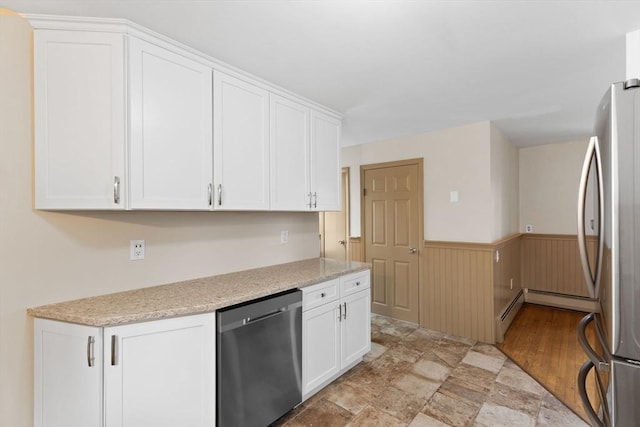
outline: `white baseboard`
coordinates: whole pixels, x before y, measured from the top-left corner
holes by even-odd
[[[543,305],[560,308],[586,312],[594,312],[598,310],[598,306],[596,301],[587,298],[575,297],[559,294],[537,291],[528,289],[524,289],[524,298],[525,302],[530,303]]]

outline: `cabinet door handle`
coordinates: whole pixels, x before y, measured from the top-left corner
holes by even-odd
[[[342,321],[342,304],[339,304],[339,314],[338,319],[341,323]]]
[[[117,336],[115,335],[111,335],[111,365],[116,367],[117,363],[117,353],[116,349],[117,343]]]
[[[347,306],[346,302],[342,303],[344,304],[344,313],[343,317],[345,321],[347,317]]]
[[[309,200],[308,206],[310,210],[312,207],[312,194],[310,191],[307,196],[308,196]]]
[[[323,291],[321,294],[321,298],[324,298],[326,295]]]
[[[217,188],[218,196],[218,206],[221,206],[222,204],[222,188],[221,184],[218,184]]]
[[[317,208],[317,194],[315,191],[313,194],[313,207],[316,208]]]
[[[212,183],[209,183],[208,186],[208,205],[211,206],[212,206],[213,202],[213,192]]]
[[[120,179],[117,175],[114,178],[114,190],[113,195],[115,205],[120,203]]]
[[[358,286],[360,285],[360,281],[356,281],[355,285],[356,283],[356,286]]]
[[[87,362],[89,367],[93,367],[95,359],[94,354],[94,346],[95,340],[93,336],[88,336],[87,345]]]

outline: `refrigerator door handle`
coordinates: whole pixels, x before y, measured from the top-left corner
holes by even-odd
[[[584,408],[591,422],[591,426],[605,427],[604,423],[600,419],[596,413],[591,403],[587,394],[586,387],[586,379],[589,372],[594,366],[591,360],[587,360],[582,366],[579,371],[578,380],[578,392]]]
[[[604,225],[603,221],[604,207],[602,202],[603,182],[600,152],[598,138],[594,135],[590,140],[588,145],[582,170],[579,189],[577,218],[578,230],[578,245],[582,268],[589,295],[593,299],[598,298],[604,243],[603,239]],[[591,167],[591,161],[595,156],[595,161],[598,191],[599,218],[598,221],[598,250],[596,256],[595,272],[592,273],[587,253],[585,224],[586,194],[589,174]]]
[[[590,362],[599,370],[605,372],[609,372],[609,365],[592,347],[588,341],[585,333],[587,325],[594,320],[594,313],[589,313],[588,315],[584,316],[579,323],[577,329],[578,340],[581,346],[588,357]],[[599,339],[601,339],[598,328],[596,326],[596,330]]]

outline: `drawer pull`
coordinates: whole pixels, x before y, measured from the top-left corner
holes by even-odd
[[[360,281],[356,281],[356,286],[359,286],[360,285]]]
[[[324,298],[326,295],[323,291],[321,294],[321,298]]]

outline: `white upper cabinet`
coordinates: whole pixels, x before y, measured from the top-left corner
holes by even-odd
[[[156,209],[209,210],[210,190],[212,182],[212,71],[210,67],[145,41],[131,37],[129,43],[130,161],[131,209]]]
[[[39,209],[124,209],[126,200],[125,145],[124,38],[122,34],[52,30],[38,30],[34,34],[35,176],[35,206]]]
[[[250,83],[214,70],[214,124],[214,209],[237,210],[269,210],[269,92]]]
[[[310,109],[298,103],[271,93],[270,100],[271,188],[271,209],[276,210],[308,210],[309,206],[310,170],[309,172]]]
[[[29,19],[34,29],[35,165],[35,205],[37,209],[70,210],[246,210],[311,211],[340,210],[340,143],[341,123],[337,115],[304,99],[232,69],[194,50],[124,20],[56,17],[31,15]]]
[[[340,210],[340,165],[339,150],[341,126],[339,120],[311,109],[303,104],[272,94],[271,101],[271,206],[272,210],[310,210],[315,211]]]
[[[312,205],[312,210],[323,211],[341,211],[340,182],[341,177],[340,168],[340,146],[341,122],[337,119],[313,110],[311,116],[311,151],[310,158]]]

